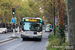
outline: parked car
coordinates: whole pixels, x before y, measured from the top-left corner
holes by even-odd
[[[48,30],[48,32],[52,31],[52,25],[51,24],[47,24],[45,27],[45,32],[47,32]]]
[[[0,27],[0,31],[1,30],[5,33],[7,33],[7,28],[3,27]]]
[[[2,29],[1,31],[0,29],[0,33],[3,33]]]
[[[7,28],[7,32],[13,32],[13,29],[9,28]]]

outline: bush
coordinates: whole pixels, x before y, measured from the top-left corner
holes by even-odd
[[[51,33],[48,37],[49,45],[47,46],[47,50],[63,50],[64,48],[64,46],[68,46],[68,41],[67,41],[64,43],[63,44],[64,38],[61,39],[58,35],[58,28],[56,28],[56,35],[52,34]],[[63,48],[57,47],[52,47],[55,46],[63,46]],[[66,38],[66,40],[67,40],[67,39]]]

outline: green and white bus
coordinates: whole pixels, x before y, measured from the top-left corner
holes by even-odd
[[[40,40],[42,39],[42,19],[40,18],[32,18],[28,17],[26,18],[27,17],[23,18],[21,22],[20,23],[22,27],[21,36],[21,37],[24,41],[26,38],[36,38]]]
[[[48,32],[52,31],[52,25],[51,24],[47,24],[45,28],[45,32],[50,31]]]

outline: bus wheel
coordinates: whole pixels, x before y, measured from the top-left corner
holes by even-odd
[[[8,32],[3,32],[6,34]]]
[[[41,41],[41,38],[38,40]]]
[[[23,42],[25,39],[26,38],[22,38]]]
[[[23,42],[24,41],[28,38],[22,38]]]

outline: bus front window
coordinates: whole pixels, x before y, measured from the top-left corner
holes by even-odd
[[[42,24],[40,23],[28,22],[24,22],[25,25],[23,25],[23,29],[25,30],[32,31],[42,31]]]

